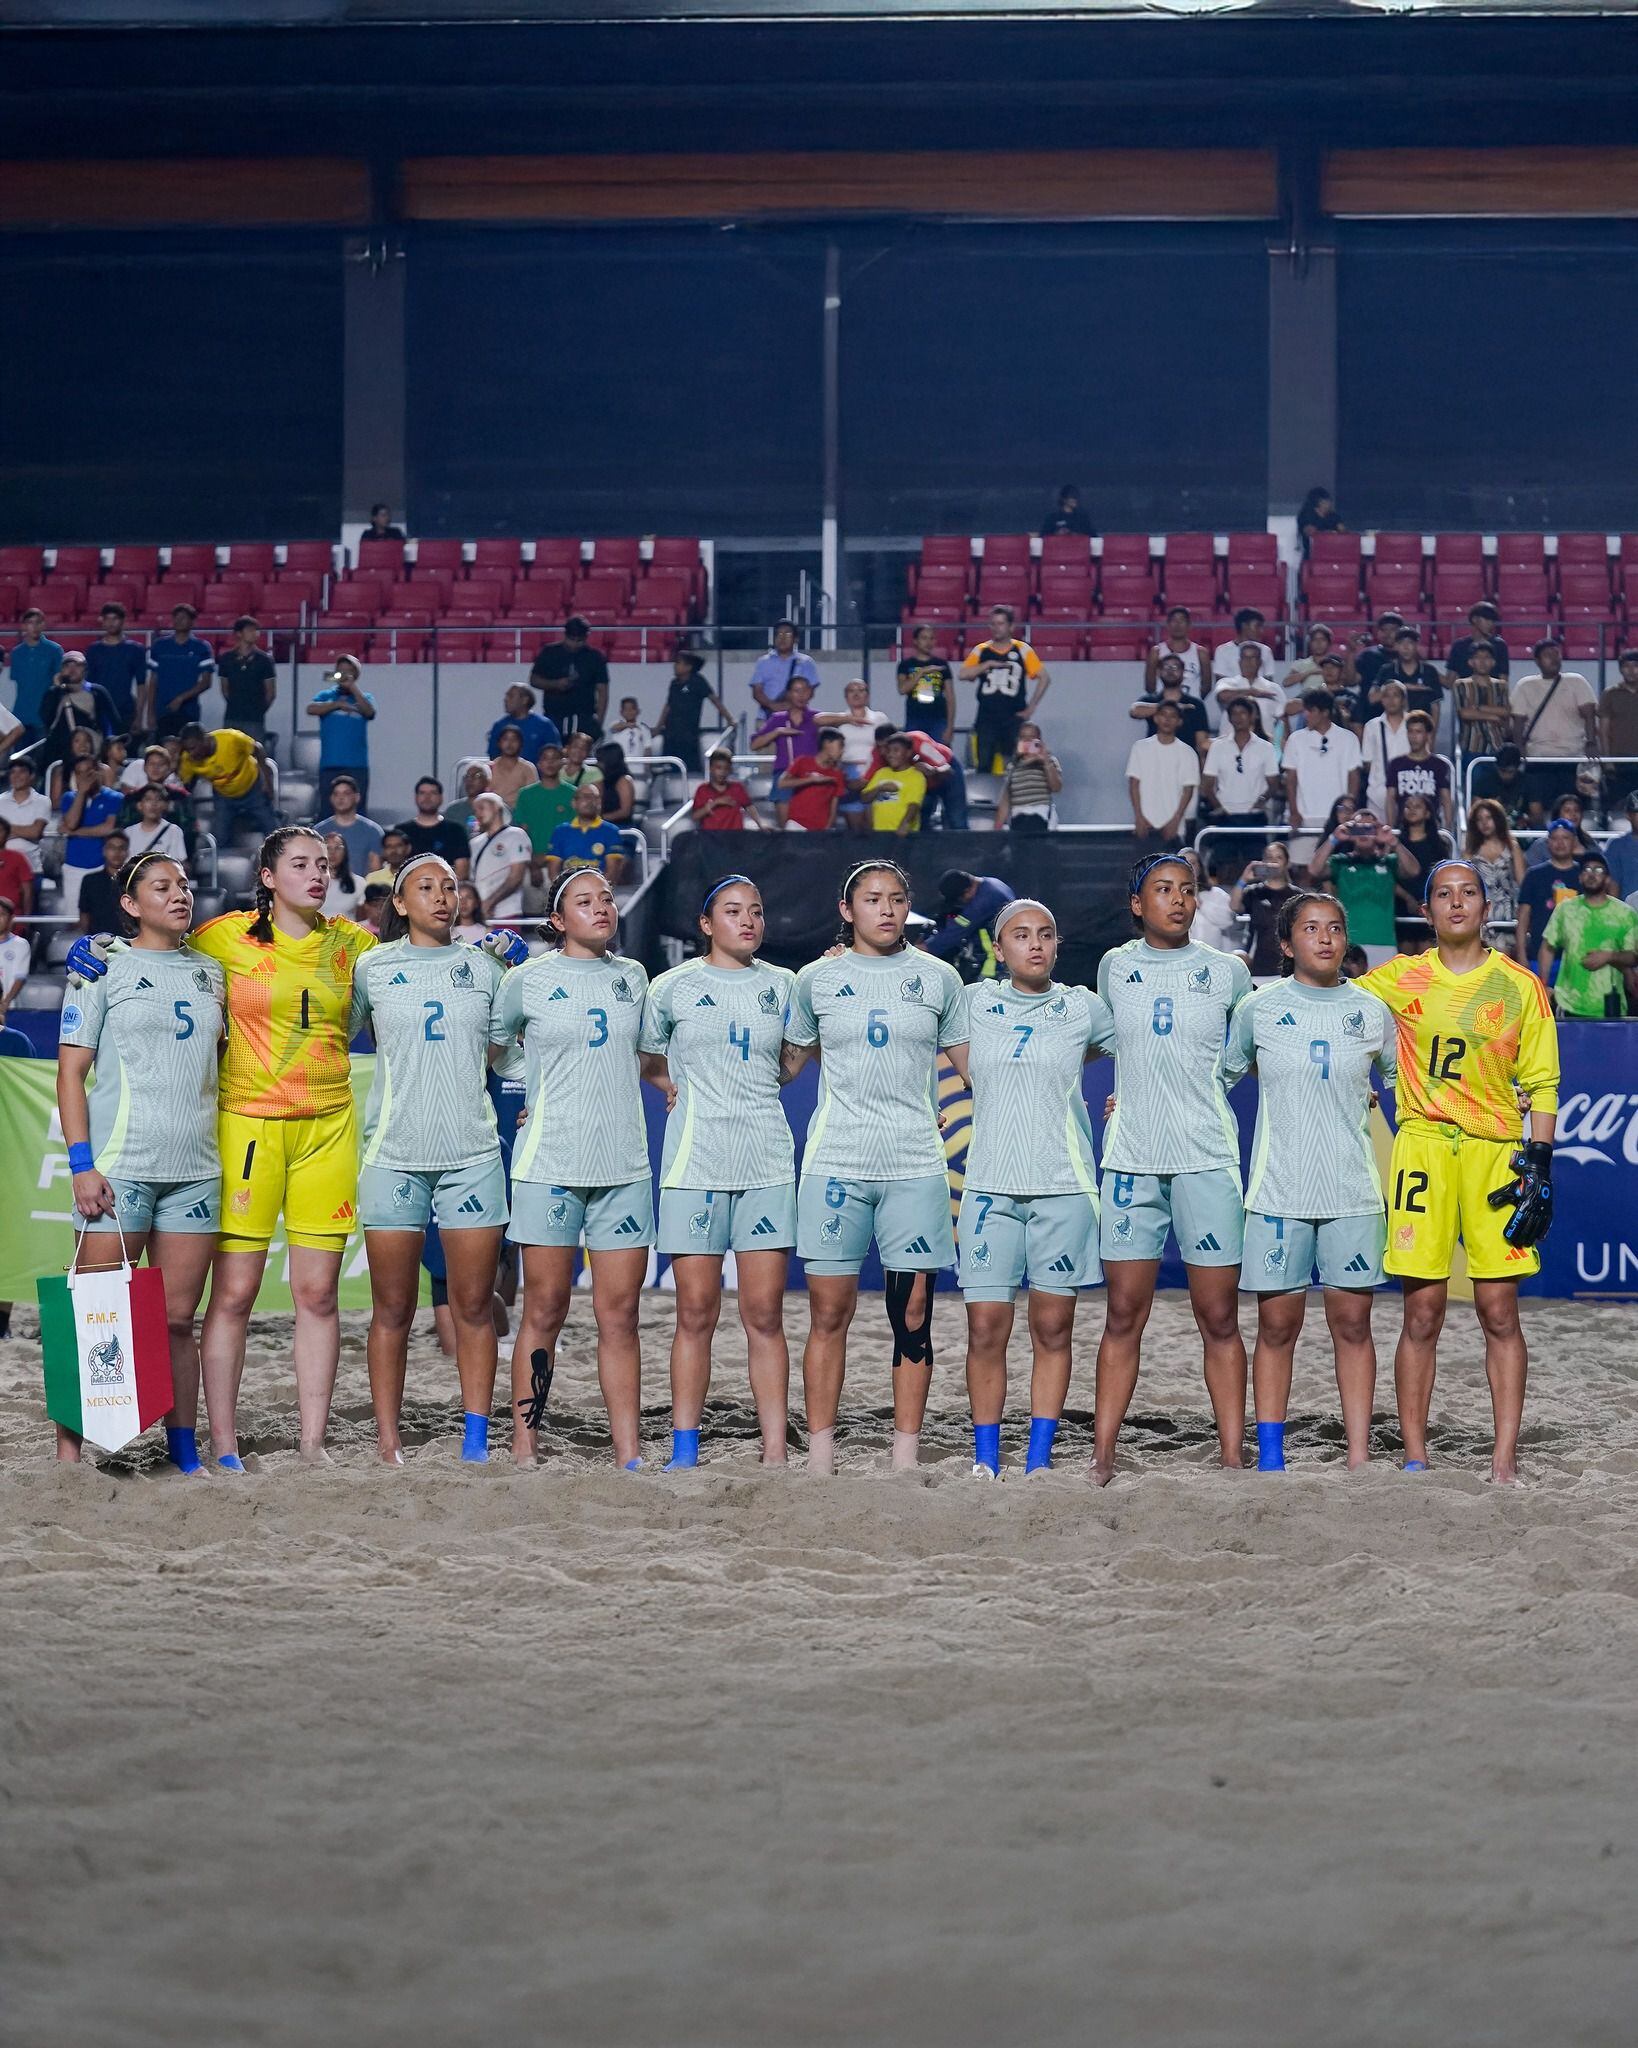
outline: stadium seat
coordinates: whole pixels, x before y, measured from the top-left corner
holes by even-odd
[[[578,539],[558,537],[545,537],[535,539],[533,560],[525,572],[534,576],[546,573],[566,575],[571,582],[578,576],[583,565],[582,544]]]
[[[1095,623],[1081,638],[1083,658],[1095,661],[1137,661],[1145,658],[1152,636],[1148,633],[1135,631],[1126,622]]]
[[[508,580],[484,577],[467,579],[454,585],[448,595],[451,609],[458,605],[468,613],[482,608],[492,619],[501,616],[511,595],[511,584]]]
[[[366,535],[358,543],[356,568],[370,572],[390,581],[402,573],[405,556],[405,542],[397,539]]]
[[[431,604],[413,602],[391,602],[377,614],[375,623],[380,627],[427,631],[438,622],[438,613]],[[403,590],[416,591],[417,585],[394,586],[394,591]]]
[[[692,594],[691,582],[687,572],[679,570],[663,570],[640,577],[632,596],[632,613],[640,609],[668,608],[679,621],[686,619],[690,606]]]
[[[305,662],[321,665],[331,665],[343,655],[352,655],[362,662],[372,658],[369,634],[335,630],[333,622],[326,622],[323,628],[309,637],[300,656]]]
[[[655,568],[682,567],[693,573],[703,568],[698,537],[678,536],[656,536],[652,543],[651,566]]]
[[[198,610],[206,605],[206,590],[212,592],[212,604],[220,609],[219,586],[208,583],[201,577],[184,573],[174,576],[167,576],[161,583],[151,583],[146,586],[146,603],[149,607],[162,606],[172,607],[181,603],[191,604]]]
[[[981,569],[976,604],[980,612],[998,604],[1011,606],[1019,615],[1027,610],[1031,602],[1032,586],[1029,568],[1025,565],[1009,563],[995,566],[984,565]]]
[[[1217,572],[1217,559],[1215,536],[1208,532],[1185,532],[1165,536],[1164,569],[1167,576],[1179,569],[1207,572],[1215,576]],[[1256,558],[1249,549],[1242,549],[1238,559],[1249,561]],[[1272,551],[1273,536],[1264,536],[1272,543],[1268,559],[1271,565],[1276,559]],[[1231,539],[1254,540],[1259,536],[1232,536]]]
[[[903,607],[902,623],[911,628],[920,623],[944,626],[959,626],[967,620],[967,607],[963,598],[947,601],[919,602]]]
[[[630,580],[623,572],[610,575],[589,575],[577,581],[573,593],[573,607],[588,618],[606,622],[615,619],[624,611],[629,597]]]
[[[1419,611],[1422,603],[1422,587],[1420,566],[1390,565],[1372,566],[1367,571],[1366,592],[1368,607],[1374,613],[1392,609],[1409,614]]]
[[[1080,632],[1048,627],[1033,627],[1028,636],[1029,642],[1042,662],[1078,660],[1084,639]]]
[[[1151,543],[1148,534],[1112,533],[1103,537],[1100,565],[1101,578],[1106,582],[1111,573],[1122,575],[1151,571]]]
[[[146,596],[146,579],[134,576],[110,576],[87,586],[84,593],[84,605],[88,614],[97,614],[105,603],[122,603],[131,614],[143,609]],[[176,603],[186,601],[179,596],[167,596],[162,600],[156,596],[155,603],[163,602],[166,610]]]
[[[285,543],[284,570],[331,575],[335,567],[335,545],[329,541],[293,541]],[[239,566],[235,553],[234,566]]]
[[[1268,620],[1282,618],[1285,612],[1286,592],[1285,578],[1278,572],[1264,569],[1260,571],[1245,570],[1230,576],[1224,598],[1224,611],[1231,619],[1234,612],[1247,607],[1257,608]]]
[[[1423,536],[1419,533],[1383,530],[1376,533],[1373,560],[1376,567],[1397,566],[1415,571],[1420,579],[1424,557]]]
[[[29,583],[38,583],[44,580],[43,550],[40,546],[7,545],[0,547],[0,575],[13,578],[22,576]]]
[[[1032,539],[1028,534],[1012,533],[987,534],[982,538],[981,567],[989,571],[1002,566],[1023,567],[1027,572],[1032,566]]]
[[[1050,571],[1069,569],[1090,577],[1092,573],[1091,543],[1089,536],[1073,534],[1059,534],[1046,537],[1043,541],[1040,568],[1043,577]]]
[[[1559,592],[1567,615],[1572,608],[1580,611],[1609,610],[1611,600],[1611,587],[1607,568],[1602,566],[1582,567],[1561,567],[1559,574]]]
[[[635,577],[640,561],[640,541],[634,537],[598,537],[592,543],[592,568],[594,573],[601,574],[623,571],[630,577]]]
[[[915,574],[912,595],[919,601],[943,605],[965,602],[970,586],[966,567],[936,563],[922,565]]]
[[[1210,615],[1216,608],[1218,597],[1217,579],[1214,570],[1208,568],[1173,566],[1167,561],[1162,599],[1165,608],[1181,605],[1188,608],[1192,614]]]
[[[16,586],[0,580],[0,620],[11,622],[17,618],[20,608],[20,595]]]
[[[48,619],[79,616],[87,584],[82,578],[64,577],[29,586],[22,593],[23,610],[37,608],[45,612]]]
[[[1545,554],[1544,537],[1539,533],[1505,533],[1498,535],[1496,559],[1498,580],[1504,571],[1524,569],[1545,572]]]
[[[1152,617],[1155,606],[1155,594],[1152,578],[1147,572],[1119,571],[1112,572],[1106,569],[1102,577],[1101,608],[1104,615],[1131,619]]]
[[[506,571],[514,580],[522,571],[522,540],[513,536],[490,536],[477,539],[474,543],[473,568],[477,570]]]
[[[1547,572],[1544,563],[1498,566],[1496,582],[1496,600],[1499,608],[1507,615],[1544,614],[1547,608],[1549,593]]]
[[[216,548],[214,544],[173,544],[169,550],[169,560],[164,573],[167,581],[176,576],[194,576],[208,581],[217,575]]]
[[[379,618],[372,635],[374,659],[391,663],[418,663],[429,659],[429,634],[423,627],[405,622],[394,622]]]
[[[514,586],[507,609],[510,615],[532,620],[561,620],[569,613],[571,585],[568,579],[558,574],[550,574],[537,578],[527,578]]]
[[[1357,533],[1317,533],[1311,539],[1307,565],[1308,573],[1322,569],[1352,569],[1357,575],[1362,556],[1361,538]]]
[[[414,562],[410,569],[398,571],[400,575],[408,574],[421,575],[433,570],[447,571],[453,579],[463,574],[464,560],[464,541],[442,537],[417,540]]]
[[[83,585],[100,579],[102,574],[102,550],[99,546],[71,545],[56,548],[51,577],[74,579]]]
[[[145,584],[158,578],[160,574],[159,547],[150,545],[119,544],[113,547],[110,554],[109,573],[110,577],[128,577]]]
[[[271,543],[258,542],[254,543],[234,543],[229,546],[226,566],[223,573],[254,575],[265,580],[274,576],[278,568],[275,545]]]
[[[1329,565],[1316,568],[1310,565],[1303,584],[1307,611],[1311,617],[1334,614],[1349,615],[1358,610],[1361,602],[1358,566]]]

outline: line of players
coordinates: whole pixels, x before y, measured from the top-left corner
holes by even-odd
[[[121,875],[127,946],[80,941],[62,1031],[58,1095],[88,1264],[143,1250],[166,1276],[176,1403],[166,1434],[176,1464],[202,1470],[195,1434],[201,1359],[216,1467],[240,1471],[236,1409],[249,1317],[281,1213],[289,1246],[301,1451],[321,1461],[339,1349],[337,1285],[356,1203],[371,1273],[370,1379],[381,1457],[397,1463],[407,1344],[428,1223],[442,1235],[465,1419],[462,1457],[485,1459],[498,1351],[490,1307],[504,1235],[520,1247],[525,1291],[512,1371],[514,1461],[533,1465],[581,1244],[589,1264],[600,1382],[617,1462],[641,1465],[638,1301],[654,1244],[674,1261],[672,1468],[696,1464],[726,1257],[731,1250],[765,1464],[785,1462],[789,1367],[782,1313],[790,1249],[803,1257],[811,1318],[803,1363],[809,1470],[829,1473],[861,1266],[875,1239],[893,1342],[893,1465],[914,1466],[933,1372],[932,1281],[954,1262],[966,1301],[975,1476],[998,1476],[1008,1342],[1024,1277],[1033,1365],[1026,1472],[1049,1467],[1070,1381],[1077,1293],[1108,1280],[1096,1376],[1094,1480],[1111,1478],[1168,1230],[1184,1260],[1223,1465],[1241,1464],[1247,1376],[1236,1295],[1258,1296],[1254,1381],[1259,1466],[1280,1468],[1293,1351],[1316,1274],[1333,1342],[1350,1467],[1367,1459],[1375,1373],[1370,1299],[1388,1271],[1405,1289],[1395,1374],[1407,1469],[1420,1469],[1454,1244],[1465,1243],[1493,1399],[1495,1479],[1513,1479],[1527,1365],[1516,1295],[1550,1219],[1557,1038],[1539,983],[1485,944],[1483,879],[1461,860],[1436,866],[1426,892],[1436,949],[1344,983],[1345,918],[1332,898],[1298,895],[1280,919],[1289,976],[1254,991],[1242,962],[1190,942],[1194,877],[1176,855],[1140,861],[1129,885],[1135,937],[1103,958],[1095,991],[1055,981],[1058,929],[1045,904],[1011,902],[995,923],[999,978],[970,985],[904,941],[910,885],[891,861],[865,861],[845,880],[837,945],[798,974],[762,963],[763,901],[743,875],[714,883],[700,907],[701,956],[655,979],[616,951],[617,906],[599,874],[571,871],[551,899],[554,949],[531,960],[507,932],[476,948],[451,943],[459,888],[443,860],[424,855],[399,871],[388,942],[320,910],[328,878],[322,840],[293,826],[264,843],[256,906],[188,933],[192,897],[180,866],[148,854]],[[954,1232],[936,1086],[941,1051],[970,1085],[974,1108],[959,1220]],[[521,1053],[527,1097],[508,1190],[487,1077]],[[1374,1072],[1397,1084],[1399,1119],[1386,1204],[1370,1140]],[[813,1058],[821,1078],[799,1178],[779,1091]],[[1098,1176],[1081,1068],[1112,1051],[1118,1079]],[[359,1150],[349,1078],[349,1039],[367,1023],[379,1052]],[[1245,1193],[1228,1088],[1255,1069],[1260,1103]],[[669,1102],[656,1219],[640,1087],[646,1080]],[[200,1346],[193,1326],[207,1273],[215,1276]]]

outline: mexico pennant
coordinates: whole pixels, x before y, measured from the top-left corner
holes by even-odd
[[[37,1281],[47,1411],[51,1420],[103,1451],[118,1451],[168,1411],[173,1400],[164,1280],[159,1270],[122,1265],[108,1270],[41,1277]]]

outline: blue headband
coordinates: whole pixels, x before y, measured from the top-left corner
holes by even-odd
[[[1161,864],[1170,862],[1182,865],[1193,875],[1192,867],[1182,854],[1175,852],[1162,852],[1144,858],[1133,869],[1129,882],[1129,894],[1137,896],[1143,883],[1151,872]]]
[[[723,876],[708,889],[702,900],[699,911],[701,918],[706,915],[715,896],[728,886],[735,884],[741,884],[752,887],[756,886],[750,877],[742,873],[736,872]]]
[[[1482,899],[1488,904],[1488,891],[1484,877],[1474,862],[1461,858],[1447,858],[1435,863],[1429,872],[1424,888],[1423,907],[1427,908],[1435,879],[1442,870],[1454,867],[1461,868],[1472,874],[1479,886]]]

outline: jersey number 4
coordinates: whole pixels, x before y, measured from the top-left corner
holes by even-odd
[[[730,1022],[728,1029],[728,1037],[730,1045],[738,1049],[742,1062],[748,1062],[751,1043],[751,1033],[748,1026],[739,1026]]]

